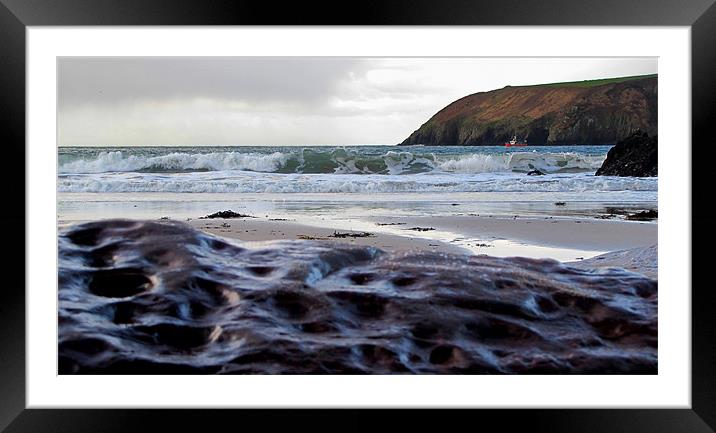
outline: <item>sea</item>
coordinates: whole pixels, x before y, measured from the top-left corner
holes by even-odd
[[[499,214],[525,213],[577,215],[604,211],[609,206],[656,205],[658,178],[594,176],[611,147],[577,145],[509,148],[498,146],[276,146],[186,147],[63,147],[58,149],[58,213],[61,220],[85,220],[112,217],[144,218],[175,217],[189,218],[231,207],[283,216],[304,211],[306,206],[321,205],[313,209],[314,214],[334,215],[338,206],[342,211],[351,203],[350,213],[375,212],[378,206],[392,212],[426,216],[441,212],[441,202],[462,203],[465,211]],[[567,202],[566,206],[555,209],[554,202]],[[528,175],[537,169],[545,175]]]
[[[472,146],[322,146],[311,147],[244,146],[240,147],[64,147],[58,151],[58,192],[120,193],[125,192],[225,193],[363,193],[530,192],[556,193],[575,191],[586,193],[585,198],[597,197],[602,193],[617,193],[632,199],[654,199],[656,190],[656,178],[629,178],[595,177],[594,173],[604,161],[610,146],[567,146],[512,148],[497,146],[476,147]],[[525,176],[532,170],[539,170],[547,176]]]

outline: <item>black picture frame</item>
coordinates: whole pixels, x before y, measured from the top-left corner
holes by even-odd
[[[5,232],[4,276],[0,304],[0,430],[11,432],[84,432],[197,431],[196,424],[209,431],[224,426],[258,425],[265,429],[286,421],[303,424],[307,428],[373,428],[374,420],[355,410],[336,410],[323,415],[319,426],[304,412],[284,410],[269,414],[263,411],[207,410],[46,410],[25,408],[25,233],[33,228],[25,223],[25,187],[16,183],[25,173],[25,31],[28,26],[182,25],[550,25],[579,26],[687,26],[691,27],[692,91],[692,143],[698,143],[698,153],[692,149],[692,234],[692,287],[674,287],[669,290],[692,290],[692,403],[690,409],[582,409],[460,411],[460,420],[449,421],[474,426],[496,425],[499,429],[560,432],[707,432],[716,430],[716,298],[706,273],[712,256],[708,248],[713,245],[715,217],[710,203],[714,155],[713,124],[716,119],[716,7],[713,0],[552,0],[530,1],[508,0],[473,1],[459,0],[420,0],[341,2],[309,1],[276,4],[268,1],[134,0],[0,0],[0,141],[4,155],[3,192],[8,202],[0,216]],[[419,410],[400,417],[426,426],[433,421],[443,423],[455,415]]]

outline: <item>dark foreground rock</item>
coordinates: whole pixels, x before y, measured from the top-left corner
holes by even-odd
[[[657,136],[649,137],[646,132],[637,131],[625,139],[617,143],[608,153],[605,161],[596,173],[597,176],[601,175],[608,176],[625,176],[648,177],[657,176],[658,154]]]
[[[621,269],[581,270],[549,260],[447,255],[427,252],[392,254],[368,247],[309,241],[296,241],[255,244],[236,244],[195,230],[179,222],[113,220],[81,224],[59,233],[59,373],[85,374],[332,373],[613,374],[657,374],[657,281]]]

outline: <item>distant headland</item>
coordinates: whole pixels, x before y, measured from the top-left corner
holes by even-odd
[[[644,131],[650,135],[657,135],[657,74],[647,75],[523,86],[507,86],[500,89],[468,95],[450,104],[438,112],[400,144],[405,145],[501,145],[515,135],[520,139],[526,139],[530,145],[597,144],[613,144],[627,137],[635,130]]]

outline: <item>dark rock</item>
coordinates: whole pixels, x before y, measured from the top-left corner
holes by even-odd
[[[650,221],[658,218],[658,212],[655,210],[648,210],[644,211],[631,214],[627,215],[624,219],[635,221]]]
[[[257,245],[227,242],[178,222],[104,220],[59,231],[58,360],[60,374],[312,374],[403,373],[438,374],[657,374],[657,280],[611,266],[597,272],[549,260],[458,255],[427,252],[385,253],[373,247],[315,241],[282,241]],[[106,262],[103,246],[113,246],[113,262]]]
[[[557,206],[565,206],[566,204],[566,202],[555,202],[554,205]]]
[[[658,154],[657,155],[658,145],[656,136],[649,137],[647,133],[642,131],[637,131],[625,139],[619,142],[609,151],[606,159],[600,168],[596,171],[596,176],[625,176],[648,177],[657,176]]]
[[[537,175],[542,176],[540,175],[545,175],[545,173],[538,169],[535,169],[526,173],[528,174],[526,175],[530,176]]]
[[[356,238],[371,237],[375,236],[375,234],[368,232],[349,232],[343,233],[335,231],[334,232],[331,236],[330,234],[329,237],[338,238]]]
[[[253,216],[234,212],[231,210],[224,211],[220,211],[200,218],[201,219],[215,219],[219,218],[223,219],[238,218],[256,218]]]

